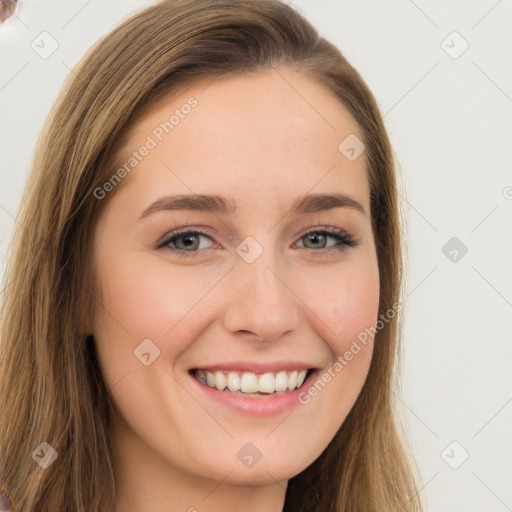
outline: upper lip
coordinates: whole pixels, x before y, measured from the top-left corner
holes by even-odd
[[[236,361],[234,362],[227,362],[203,365],[194,367],[190,370],[197,370],[199,369],[211,372],[226,370],[259,373],[273,372],[273,373],[284,370],[301,370],[318,369],[310,363],[295,361],[262,362]]]

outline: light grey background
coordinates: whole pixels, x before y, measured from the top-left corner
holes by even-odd
[[[329,39],[336,44],[367,81],[381,107],[403,177],[403,199],[408,217],[409,270],[406,315],[403,396],[399,403],[423,481],[421,494],[429,511],[512,511],[512,381],[510,374],[512,355],[512,170],[512,61],[510,54],[512,39],[512,4],[510,0],[469,1],[355,0],[296,0],[292,3]],[[11,233],[37,135],[65,77],[91,44],[132,13],[153,3],[141,0],[115,1],[84,0],[21,2],[17,17],[0,26],[0,269],[3,273]],[[55,52],[44,59],[37,53],[51,49],[52,38],[59,44]],[[455,236],[454,245],[444,246]],[[463,256],[462,244],[468,248]]]

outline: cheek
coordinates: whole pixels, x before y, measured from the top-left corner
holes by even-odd
[[[180,319],[185,316],[197,299],[197,293],[198,283],[190,278],[185,270],[181,270],[171,273],[163,269],[157,264],[139,263],[135,257],[119,263],[113,271],[104,275],[102,280],[104,300],[103,307],[130,333],[147,337],[151,334],[159,338]]]
[[[327,270],[324,276],[317,276],[317,283],[322,282],[316,294],[310,295],[310,301],[318,315],[325,325],[325,339],[329,344],[334,355],[341,354],[350,348],[351,342],[367,329],[375,324],[378,317],[380,288],[378,266],[376,259],[368,257],[363,259],[356,265],[341,266],[337,271]]]
[[[378,318],[380,285],[377,260],[369,260],[366,265],[346,267],[338,273],[330,273],[331,278],[324,281],[324,290],[313,298],[320,316],[328,328],[322,330],[324,338],[332,354],[332,362],[318,378],[316,389],[321,396],[326,432],[334,432],[342,424],[357,398],[366,379],[373,352],[373,329]]]
[[[118,373],[134,365],[134,350],[146,339],[150,339],[166,357],[176,355],[185,349],[186,338],[180,343],[180,336],[172,336],[184,330],[192,332],[192,321],[206,302],[208,292],[222,278],[222,273],[200,271],[196,268],[170,268],[160,261],[155,260],[154,264],[148,263],[147,258],[143,261],[136,256],[126,258],[115,265],[104,262],[100,273],[103,301],[96,307],[95,336],[99,353],[109,367],[118,369]],[[154,360],[158,365],[163,358]]]
[[[378,317],[379,301],[379,288],[378,275],[374,280],[365,276],[358,276],[356,275],[351,277],[351,286],[344,289],[334,297],[335,304],[330,313],[337,341],[336,346],[338,353],[347,350],[351,341],[357,339],[361,332],[365,332],[369,327],[374,325]]]

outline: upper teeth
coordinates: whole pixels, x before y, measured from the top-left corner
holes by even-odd
[[[199,380],[208,385],[222,391],[227,387],[232,392],[241,391],[247,393],[271,393],[289,390],[289,392],[301,386],[306,378],[307,370],[296,371],[296,370],[288,372],[283,370],[276,373],[268,372],[258,376],[252,372],[232,372],[217,371],[213,373],[205,370],[196,370],[195,375]]]

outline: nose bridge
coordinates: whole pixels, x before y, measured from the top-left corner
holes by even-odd
[[[232,281],[234,289],[225,316],[225,327],[232,332],[241,330],[250,332],[263,340],[272,340],[297,327],[299,320],[299,314],[297,300],[287,284],[287,277],[289,273],[285,271],[285,264],[277,248],[270,245],[271,237],[267,237],[265,247],[253,240],[245,240],[237,249],[238,256],[236,260],[232,275]]]

